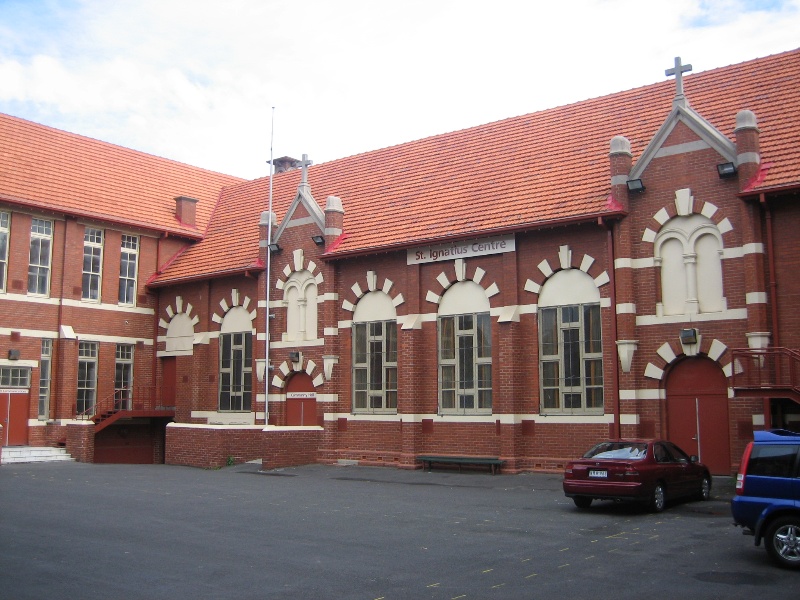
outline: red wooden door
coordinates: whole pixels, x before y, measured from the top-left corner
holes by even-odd
[[[667,381],[667,424],[668,438],[689,454],[696,454],[708,466],[712,474],[729,475],[731,470],[727,381],[724,374],[718,365],[710,359],[698,357],[683,360],[670,370]]]
[[[305,373],[300,373],[293,376],[287,383],[286,414],[286,426],[313,426],[318,425],[316,411],[316,394],[313,383],[309,375]]]
[[[0,422],[3,426],[2,435],[2,446],[17,446],[28,445],[28,426],[29,390],[21,389],[7,388],[0,390]]]

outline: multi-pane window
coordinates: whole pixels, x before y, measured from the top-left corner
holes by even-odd
[[[39,387],[38,410],[38,419],[47,419],[49,415],[49,406],[51,377],[52,339],[41,339],[40,370]]]
[[[0,292],[6,291],[7,266],[8,256],[8,245],[10,229],[10,214],[6,212],[0,212]]]
[[[79,342],[78,355],[77,403],[77,414],[93,414],[96,404],[97,367],[98,347],[98,342]]]
[[[53,228],[53,222],[48,220],[33,218],[31,226],[31,231],[28,278],[28,294],[45,295],[49,293],[51,263],[51,252]]]
[[[116,344],[116,350],[115,373],[115,410],[131,410],[132,394],[133,372],[133,358],[134,346],[130,344]]]
[[[542,412],[561,413],[585,412],[603,414],[603,380],[602,347],[599,304],[587,304],[541,308],[539,312],[540,349],[541,405]]]
[[[83,270],[82,281],[82,299],[87,300],[100,300],[101,286],[102,259],[103,241],[103,230],[86,227],[84,235]]]
[[[25,367],[0,367],[0,387],[21,388],[26,388],[30,387],[30,369]]]
[[[136,300],[137,274],[137,265],[138,259],[139,241],[138,237],[130,235],[122,235],[121,244],[120,270],[119,277],[119,303],[126,305],[134,305]]]
[[[396,320],[353,323],[353,368],[354,390],[354,411],[376,412],[385,411],[397,412],[397,331]]]
[[[485,313],[453,315],[439,317],[439,358],[440,404],[443,413],[490,413],[492,408],[492,372],[491,327],[490,314]]]
[[[219,411],[251,411],[252,381],[252,334],[248,332],[221,334],[219,338],[220,354],[220,368]]]

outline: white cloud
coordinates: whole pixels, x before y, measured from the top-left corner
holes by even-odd
[[[489,4],[472,0],[306,0],[302,3],[199,0],[36,1],[8,0],[0,6],[0,111],[216,170],[253,178],[268,173],[271,107],[275,106],[275,156],[308,154],[318,162],[659,81],[677,55],[700,71],[794,48],[800,26],[800,0],[781,2],[673,0],[583,0],[559,3],[499,0]]]

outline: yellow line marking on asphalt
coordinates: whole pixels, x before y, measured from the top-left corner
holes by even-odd
[[[495,585],[490,589],[496,589],[504,586],[505,584],[506,583],[502,583],[500,584]]]
[[[442,584],[438,583],[435,583],[427,585],[428,588],[437,587]]]
[[[531,574],[525,577],[526,579],[535,577],[539,574],[535,573],[532,573],[534,574]]]
[[[590,559],[595,558],[594,554],[586,557],[585,556],[585,560],[589,560]]]
[[[488,573],[494,570],[492,569],[485,569],[487,570],[483,570],[482,573]]]
[[[458,596],[454,597],[450,600],[457,600],[468,597],[465,595],[460,595]]]
[[[569,547],[565,547],[567,548],[563,548],[559,551],[562,552],[569,550]]]
[[[561,565],[557,568],[561,569],[560,568],[568,567],[569,565],[569,563],[565,563],[567,564]]]
[[[521,559],[521,562],[527,562],[533,559],[531,558],[524,558],[526,559]]]

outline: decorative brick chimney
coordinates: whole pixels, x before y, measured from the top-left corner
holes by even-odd
[[[610,143],[610,150],[609,157],[610,161],[611,189],[611,193],[614,199],[627,211],[629,207],[627,183],[632,164],[632,160],[631,145],[628,139],[623,136],[615,136]]]
[[[325,233],[326,245],[330,243],[341,235],[343,231],[343,225],[344,211],[341,199],[335,196],[328,196],[325,209]]]
[[[297,159],[288,156],[284,156],[273,160],[272,163],[274,167],[274,173],[277,174],[298,169],[301,165],[301,161]]]
[[[737,166],[739,175],[740,187],[743,188],[753,177],[758,171],[760,164],[760,153],[759,136],[760,132],[758,128],[756,115],[751,110],[742,110],[736,116],[736,125],[735,132],[737,159]]]
[[[183,196],[175,197],[176,207],[176,217],[183,225],[192,226],[196,226],[196,205],[199,200],[189,197]]]

